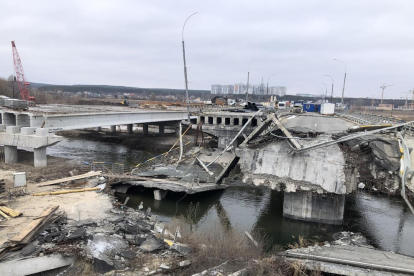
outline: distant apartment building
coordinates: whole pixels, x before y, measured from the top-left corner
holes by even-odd
[[[234,93],[234,86],[232,85],[227,85],[213,84],[211,90],[211,94],[224,95],[229,95]]]
[[[223,95],[240,94],[245,94],[247,89],[247,85],[242,83],[231,85],[224,85],[216,84],[212,85],[211,90],[211,94]],[[283,86],[275,86],[269,87],[267,92],[267,87],[263,84],[257,85],[253,85],[249,84],[249,94],[258,95],[270,95],[285,96],[287,91],[287,87]]]
[[[305,97],[317,97],[315,98],[319,97],[323,97],[323,95],[311,94],[301,93],[297,93],[296,96]]]

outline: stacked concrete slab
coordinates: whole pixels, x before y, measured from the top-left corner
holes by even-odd
[[[27,109],[29,105],[29,102],[24,100],[12,99],[4,99],[4,106],[7,107],[15,109]]]
[[[1,95],[3,96],[0,96],[0,106],[4,106],[5,101],[4,103],[4,101],[10,98],[6,96]]]

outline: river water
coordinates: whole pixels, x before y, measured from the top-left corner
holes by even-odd
[[[337,226],[293,220],[283,217],[283,193],[274,191],[267,188],[245,186],[241,185],[230,186],[226,191],[211,192],[185,196],[179,193],[169,193],[166,198],[161,201],[155,201],[152,190],[135,190],[126,195],[122,194],[117,194],[118,199],[122,202],[129,196],[128,207],[137,208],[142,201],[145,208],[151,207],[153,213],[157,214],[162,221],[168,221],[175,216],[185,215],[189,205],[199,203],[199,209],[197,219],[197,226],[199,230],[206,229],[210,224],[218,222],[222,223],[224,227],[249,231],[258,230],[272,238],[274,243],[284,246],[297,241],[299,236],[318,241],[332,240],[332,234],[339,231],[361,232],[374,247],[384,250],[412,256],[414,257],[414,216],[400,197],[394,197],[390,198],[383,195],[372,195],[361,193],[346,196],[345,217],[343,226]],[[76,161],[97,161],[120,162],[131,165],[139,163],[160,153],[132,150],[121,145],[64,138],[66,139],[54,146],[48,148],[48,155],[70,158]]]

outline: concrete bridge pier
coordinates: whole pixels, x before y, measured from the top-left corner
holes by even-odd
[[[128,124],[127,127],[127,132],[128,134],[132,134],[133,132],[133,124]]]
[[[148,135],[148,124],[143,124],[143,133],[144,135]]]
[[[101,132],[101,127],[96,127],[96,131],[99,132]]]
[[[18,163],[18,155],[17,146],[9,146],[5,145],[4,148],[5,159],[5,163],[9,164]]]
[[[34,149],[34,167],[46,167],[47,165],[47,161],[46,146],[43,147],[35,148]]]
[[[162,200],[166,196],[168,191],[162,190],[154,190],[154,199],[158,201]]]
[[[165,132],[165,126],[161,124],[159,126],[159,134],[160,136],[164,136]]]
[[[116,125],[111,125],[110,127],[110,131],[111,133],[115,133],[116,131]]]
[[[283,216],[288,218],[307,221],[330,224],[341,225],[343,220],[345,201],[345,194],[319,194],[315,192],[299,191],[295,192],[284,192]]]

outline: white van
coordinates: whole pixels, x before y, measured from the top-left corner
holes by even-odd
[[[286,107],[286,102],[282,101],[278,103],[278,109],[285,109]]]

